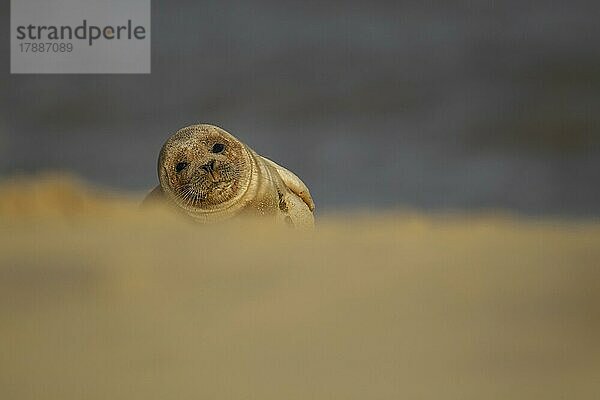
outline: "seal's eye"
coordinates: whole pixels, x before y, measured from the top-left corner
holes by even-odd
[[[217,143],[213,145],[212,149],[212,153],[220,153],[224,150],[225,146],[226,145],[219,143]]]
[[[186,162],[180,162],[176,164],[175,168],[176,172],[180,172],[187,167],[188,163]]]

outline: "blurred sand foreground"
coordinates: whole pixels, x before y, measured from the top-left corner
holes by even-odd
[[[559,399],[593,399],[600,394],[600,224],[563,221],[517,220],[511,217],[450,215],[425,216],[406,213],[353,216],[322,217],[314,233],[275,230],[255,224],[204,228],[181,222],[160,211],[140,213],[133,198],[108,196],[69,180],[41,179],[6,182],[0,187],[0,399]]]

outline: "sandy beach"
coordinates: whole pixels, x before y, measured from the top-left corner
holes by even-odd
[[[315,232],[295,232],[253,223],[204,227],[182,221],[161,210],[140,211],[138,204],[142,195],[112,193],[63,176],[6,179],[0,186],[0,398],[5,399],[330,399],[592,399],[600,392],[600,223],[578,220],[522,217],[495,212],[450,214],[398,211],[320,215]]]

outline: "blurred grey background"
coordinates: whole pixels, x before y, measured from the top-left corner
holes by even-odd
[[[365,1],[152,1],[152,75],[9,75],[9,1],[2,2],[2,20],[0,100],[0,176],[44,170],[69,170],[95,183],[119,189],[149,191],[157,182],[155,167],[158,150],[167,136],[178,128],[200,121],[222,126],[261,153],[292,169],[307,182],[320,209],[414,207],[426,209],[463,209],[502,208],[530,214],[600,215],[600,40],[599,7],[592,2],[508,1],[369,2]]]

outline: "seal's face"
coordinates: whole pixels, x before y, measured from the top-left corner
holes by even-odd
[[[194,125],[180,130],[171,136],[163,146],[159,157],[158,172],[162,189],[177,205],[189,211],[208,210],[217,208],[221,205],[241,195],[246,188],[250,173],[249,156],[244,146],[232,136],[225,131],[217,127],[209,125]]]

